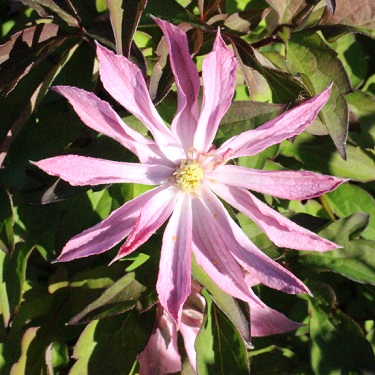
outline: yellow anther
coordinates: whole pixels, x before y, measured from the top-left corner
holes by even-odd
[[[186,160],[181,163],[180,167],[176,170],[175,174],[176,178],[176,182],[179,188],[183,191],[190,193],[195,193],[196,189],[200,187],[204,176],[204,173],[202,168],[197,161],[186,161]]]

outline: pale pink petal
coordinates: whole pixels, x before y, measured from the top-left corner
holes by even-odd
[[[232,165],[223,165],[210,172],[206,173],[207,178],[226,184],[244,188],[286,199],[293,200],[310,199],[331,191],[347,180],[327,175],[323,175],[306,171],[278,171],[258,170]]]
[[[211,215],[211,221],[215,221],[216,226],[219,234],[224,239],[228,247],[230,253],[245,270],[265,285],[284,292],[293,294],[300,293],[310,293],[306,285],[290,272],[267,256],[253,244],[243,232],[241,228],[233,221],[217,197],[207,188],[201,189],[202,197]],[[230,258],[227,254],[226,259]]]
[[[289,319],[284,315],[276,310],[272,309],[266,305],[254,294],[254,300],[249,302],[250,306],[251,335],[255,337],[272,335],[277,334],[288,332],[295,330],[302,325]]]
[[[145,204],[140,213],[137,222],[124,245],[120,248],[119,252],[114,261],[132,252],[149,239],[154,232],[166,221],[173,211],[178,196],[181,192],[177,187],[165,185],[164,189],[162,190]]]
[[[232,206],[247,216],[256,223],[275,244],[280,247],[285,247],[300,250],[305,250],[326,251],[338,248],[339,246],[296,224],[268,206],[262,202],[253,195],[244,189],[212,183],[208,185],[216,194],[226,201]]]
[[[176,136],[169,130],[156,110],[150,98],[145,81],[139,68],[125,57],[114,53],[98,44],[97,49],[99,64],[100,77],[106,90],[122,105],[142,122],[152,134],[162,153],[171,160],[175,162],[180,160],[185,156],[180,143]]]
[[[160,303],[171,315],[179,325],[181,317],[182,306],[190,292],[191,288],[191,255],[192,233],[192,222],[191,199],[189,194],[179,194],[173,213],[164,232],[162,248],[159,269],[158,279],[156,287],[158,294]]]
[[[197,151],[206,152],[211,146],[220,122],[230,105],[234,92],[236,78],[237,62],[232,51],[229,50],[218,32],[214,45],[213,50],[205,59],[202,67],[203,89],[203,98],[202,109],[197,128],[194,140],[194,146]]]
[[[300,134],[306,127],[310,125],[329,98],[331,85],[321,93],[270,121],[269,121],[256,129],[247,131],[231,138],[222,145],[218,150],[213,153],[222,158],[225,155],[226,160],[242,156],[250,156],[258,153],[272,145],[280,143],[284,140]]]
[[[150,338],[143,352],[138,355],[138,359],[140,366],[140,375],[164,375],[181,371],[181,360],[179,355],[177,342],[178,334],[176,324],[173,319],[168,313],[164,312],[162,316],[158,320],[156,329]]]
[[[141,209],[152,197],[165,188],[161,186],[145,193],[129,201],[119,208],[111,213],[108,217],[94,226],[73,237],[64,247],[57,261],[67,261],[88,256],[102,253],[112,248],[125,238],[129,234],[136,223]]]
[[[152,165],[120,162],[101,159],[75,155],[67,155],[63,156],[59,156],[46,159],[33,163],[48,174],[60,177],[74,186],[107,184],[112,183],[137,183],[149,185],[156,185],[164,183],[172,176],[175,169],[168,166],[160,165]]]
[[[191,58],[189,50],[187,37],[185,33],[177,27],[170,23],[154,17],[155,21],[162,30],[164,34],[169,47],[169,53],[171,66],[175,79],[178,97],[178,108],[171,126],[171,129],[180,139],[186,153],[192,145],[199,115],[198,104],[198,97],[200,86],[200,82],[198,73],[196,67]]]
[[[164,164],[166,163],[170,164],[169,160],[165,158],[154,141],[143,136],[126,125],[108,103],[100,99],[92,93],[78,88],[65,86],[56,86],[52,89],[67,98],[82,121],[89,127],[114,139],[138,156],[141,162],[151,164],[156,162]]]
[[[249,301],[252,297],[252,293],[247,286],[242,269],[232,256],[229,248],[232,244],[226,241],[227,237],[225,231],[221,233],[216,224],[216,217],[213,217],[211,213],[199,198],[195,198],[192,202],[193,212],[193,244],[192,248],[197,262],[214,282],[225,292],[244,301]]]

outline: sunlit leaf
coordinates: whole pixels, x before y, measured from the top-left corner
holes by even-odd
[[[220,375],[235,374],[242,375],[249,374],[249,369],[248,358],[246,348],[243,340],[231,322],[215,305],[212,301],[210,296],[205,290],[202,293],[206,300],[206,312],[201,329],[198,335],[195,343],[195,347],[197,351],[197,370],[200,375],[208,375],[215,374]]]

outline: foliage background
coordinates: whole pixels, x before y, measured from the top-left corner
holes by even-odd
[[[107,95],[98,79],[94,40],[130,58],[142,69],[153,99],[162,117],[169,123],[176,108],[176,97],[165,45],[159,44],[161,33],[152,20],[150,14],[186,27],[192,52],[199,68],[205,54],[211,49],[216,28],[220,26],[226,42],[232,45],[241,66],[233,105],[221,124],[216,142],[220,144],[234,134],[255,127],[334,83],[332,97],[307,132],[252,157],[240,158],[238,164],[261,169],[303,169],[350,178],[349,182],[320,198],[300,202],[261,197],[269,204],[302,225],[342,245],[342,249],[319,254],[277,248],[243,215],[233,212],[246,234],[266,253],[280,262],[307,283],[315,296],[290,296],[260,286],[255,291],[267,304],[305,325],[293,333],[250,340],[253,345],[247,348],[240,335],[248,319],[245,305],[225,295],[195,266],[193,275],[205,288],[203,293],[207,303],[204,322],[196,345],[199,374],[247,374],[250,368],[252,374],[375,374],[375,255],[375,166],[374,162],[375,116],[375,3],[371,0],[354,1],[346,0],[291,0],[287,2],[274,0],[95,0],[36,0],[0,1],[1,37],[0,62],[0,246],[0,374],[134,374],[138,372],[137,355],[146,344],[154,325],[156,296],[155,287],[161,238],[157,233],[134,254],[108,267],[117,249],[98,256],[59,264],[51,264],[69,238],[101,220],[127,200],[141,194],[144,188],[136,185],[89,187],[73,187],[39,171],[29,162],[66,153],[75,153],[131,162],[135,157],[110,139],[95,133],[83,125],[64,99],[48,90],[49,86],[59,84],[76,86],[92,91],[109,102],[129,125],[146,133],[142,125]],[[183,374],[192,373],[185,360]]]

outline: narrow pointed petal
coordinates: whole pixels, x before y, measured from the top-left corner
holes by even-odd
[[[120,242],[130,233],[137,221],[140,212],[143,206],[164,187],[158,187],[143,194],[126,203],[122,206],[113,212],[105,219],[94,226],[73,237],[64,247],[57,261],[67,261],[102,253],[112,248]]]
[[[180,142],[174,134],[169,130],[156,110],[150,98],[145,81],[139,68],[123,56],[115,54],[104,47],[97,45],[97,51],[99,62],[100,77],[106,90],[122,105],[142,122],[146,126],[153,136],[161,151],[167,158],[174,162],[182,159],[184,155]]]
[[[295,330],[302,325],[289,319],[284,315],[276,310],[272,309],[266,305],[254,294],[254,300],[249,302],[250,306],[251,335],[255,337],[272,335],[277,334],[288,332]]]
[[[329,98],[331,85],[321,93],[270,121],[264,124],[256,129],[247,131],[231,138],[222,145],[215,153],[218,156],[225,156],[226,160],[242,156],[250,156],[258,153],[270,146],[277,144],[286,139],[290,138],[299,134],[310,125]]]
[[[277,246],[301,250],[305,250],[326,251],[338,248],[339,246],[296,224],[262,202],[249,192],[243,189],[216,183],[208,186],[220,197],[226,201],[232,206],[247,216],[256,223]]]
[[[207,188],[202,190],[202,196],[207,207],[210,211],[212,220],[214,220],[220,234],[224,238],[230,253],[245,270],[262,283],[274,289],[280,290],[286,293],[296,294],[299,293],[310,293],[306,285],[291,273],[267,256],[253,244],[243,232],[241,228],[232,220],[222,204],[214,194]]]
[[[178,334],[176,325],[172,317],[168,313],[164,312],[162,316],[159,318],[156,329],[150,338],[143,352],[139,354],[138,358],[140,366],[140,375],[163,375],[171,373],[175,373],[181,371],[181,360],[179,355],[177,342]]]
[[[155,21],[162,30],[164,34],[169,47],[169,53],[171,66],[175,79],[177,89],[178,101],[178,107],[177,112],[172,123],[171,129],[180,139],[186,153],[192,145],[199,115],[198,104],[198,97],[200,86],[200,79],[196,67],[191,58],[189,50],[187,37],[185,33],[177,27],[170,23],[154,17]]]
[[[46,159],[33,163],[48,174],[60,177],[74,186],[107,184],[112,183],[138,183],[148,185],[158,185],[167,182],[168,178],[173,175],[174,169],[170,167],[161,165],[152,165],[131,163],[119,162],[76,155],[66,155]]]
[[[203,88],[204,87],[202,108],[194,140],[194,145],[195,149],[202,152],[206,152],[211,146],[221,120],[231,104],[234,92],[237,66],[237,62],[232,51],[229,50],[218,32],[214,45],[213,50],[204,60],[202,68]]]
[[[131,253],[148,240],[155,231],[166,221],[173,211],[178,195],[181,191],[177,187],[165,185],[163,190],[160,191],[147,202],[142,209],[138,218],[137,222],[124,245],[120,249],[118,254],[114,260],[115,261],[124,256]]]
[[[191,256],[192,234],[192,220],[191,199],[189,194],[180,194],[175,206],[173,213],[164,232],[158,279],[156,287],[159,297],[160,303],[164,308],[176,321],[179,326],[181,319],[182,307],[191,290]]]
[[[224,165],[218,167],[213,171],[206,174],[206,177],[225,184],[244,188],[286,199],[293,200],[310,199],[331,191],[347,180],[327,175],[323,175],[306,171],[276,171],[258,170],[232,165]]]
[[[225,292],[244,301],[248,301],[252,298],[252,294],[247,286],[242,269],[232,256],[229,249],[230,243],[226,242],[225,232],[221,233],[215,224],[216,217],[214,217],[204,204],[198,197],[192,200],[193,214],[193,251],[197,262],[214,282]]]
[[[126,125],[108,103],[100,99],[92,93],[78,88],[65,86],[56,86],[52,89],[65,97],[70,103],[82,121],[89,127],[97,131],[114,139],[134,153],[144,163],[153,163],[157,161],[164,164],[166,160],[164,156],[160,151],[155,142],[143,136]]]

